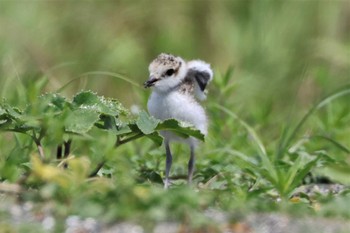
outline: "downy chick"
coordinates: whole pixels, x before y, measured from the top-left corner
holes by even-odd
[[[191,124],[205,135],[207,134],[207,130],[208,120],[204,108],[197,102],[206,99],[206,87],[213,77],[213,72],[208,64],[200,60],[193,60],[187,62],[180,57],[169,54],[162,53],[157,58],[153,60],[149,66],[150,78],[144,83],[144,87],[152,87],[152,92],[147,104],[149,113],[154,117],[160,120],[173,119]],[[161,133],[164,138],[164,143],[166,151],[166,166],[164,187],[168,189],[169,183],[169,174],[172,163],[172,155],[170,149],[169,143],[174,140],[186,143],[190,146],[190,158],[188,164],[188,183],[191,183],[194,171],[195,157],[194,151],[197,144],[197,140],[191,137],[184,139],[171,132],[163,131]]]

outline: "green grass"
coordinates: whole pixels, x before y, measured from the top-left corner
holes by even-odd
[[[39,207],[49,203],[53,206],[54,214],[61,222],[70,214],[95,217],[105,222],[134,221],[150,229],[160,221],[179,221],[197,228],[213,224],[201,213],[212,208],[227,212],[234,223],[250,213],[275,211],[298,216],[320,216],[349,218],[350,151],[349,136],[350,131],[349,78],[350,69],[348,28],[344,23],[350,14],[344,2],[256,1],[193,1],[184,4],[174,1],[165,4],[156,0],[133,2],[125,1],[96,3],[89,1],[83,3],[33,2],[1,2],[0,13],[0,35],[0,82],[2,102],[0,110],[0,182],[21,185],[20,199],[33,202]],[[162,180],[164,176],[165,154],[158,131],[165,128],[182,134],[202,138],[201,134],[191,128],[182,128],[174,121],[161,123],[151,118],[143,111],[137,114],[129,113],[133,105],[145,110],[149,92],[140,87],[148,75],[147,65],[159,52],[171,52],[188,59],[199,58],[209,62],[215,71],[215,77],[209,88],[208,100],[204,102],[210,121],[209,134],[197,151],[197,164],[193,187],[189,188],[183,179],[177,179],[170,190],[163,190]],[[336,195],[317,195],[299,194],[299,199],[291,199],[302,185],[315,183],[319,177],[325,177],[332,182],[345,185],[343,193]],[[185,178],[189,151],[185,146],[174,144],[173,148],[174,158],[172,177]],[[62,161],[56,159],[57,146],[62,145],[62,150],[72,138],[70,155]],[[10,227],[6,221],[0,220],[0,226]],[[103,165],[96,176],[91,177],[99,166]],[[175,13],[177,21],[168,16]],[[9,215],[0,211],[0,217]]]

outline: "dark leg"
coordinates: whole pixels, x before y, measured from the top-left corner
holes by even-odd
[[[188,163],[188,184],[191,184],[194,170],[195,159],[194,146],[192,145],[190,145],[190,159]]]
[[[57,147],[57,151],[56,158],[58,159],[62,159],[62,144]]]
[[[172,163],[172,157],[169,144],[169,141],[165,141],[166,157],[166,169],[165,173],[166,177],[165,179],[164,188],[166,189],[168,188],[170,183],[169,182],[169,176],[170,170]]]
[[[64,149],[64,157],[67,158],[70,153],[70,151],[72,140],[71,139],[69,140],[68,141],[64,143],[65,148]]]
[[[70,149],[72,141],[70,138],[68,141],[64,142],[64,144],[63,145],[61,144],[57,147],[57,151],[56,156],[57,159],[62,159],[63,146],[64,145],[64,158],[67,158],[70,153]]]

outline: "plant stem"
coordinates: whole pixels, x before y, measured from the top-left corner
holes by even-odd
[[[37,143],[36,141],[36,144],[38,148],[39,154],[42,160],[44,160],[45,156],[43,148],[39,140]]]
[[[43,160],[45,159],[45,155],[41,142],[41,140],[44,135],[44,130],[41,130],[39,134],[39,137],[37,137],[35,132],[33,129],[33,134],[32,136],[33,140],[35,143],[38,149],[39,155],[42,161]]]
[[[122,139],[118,136],[117,135],[117,139],[115,144],[115,147],[118,147],[126,143],[137,139],[145,135],[141,133],[137,133],[137,134],[128,137],[124,139]],[[90,173],[89,177],[93,177],[96,176],[99,171],[104,165],[106,161],[105,160],[101,162],[100,162],[94,170]]]
[[[115,147],[118,147],[126,143],[137,139],[145,135],[141,133],[138,133],[138,134],[128,137],[124,139],[122,139],[118,136],[117,135],[117,139],[115,144]],[[99,163],[95,169],[91,172],[89,176],[90,178],[96,176],[99,171],[104,165],[106,162],[104,159],[103,161]]]
[[[145,135],[141,133],[139,133],[137,134],[124,139],[120,139],[118,136],[116,143],[116,147],[120,147],[119,146],[129,142],[137,139],[142,137],[143,136]]]
[[[34,134],[33,139],[38,149],[39,155],[42,161],[43,159],[44,161],[45,155],[43,148],[41,144],[40,139],[36,138]]]
[[[96,176],[99,171],[104,165],[106,161],[105,160],[101,162],[97,165],[97,166],[89,175],[90,178]]]

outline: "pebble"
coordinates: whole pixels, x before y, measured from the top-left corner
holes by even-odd
[[[48,216],[44,218],[42,222],[42,226],[44,230],[45,229],[47,231],[52,231],[54,229],[55,225],[55,220],[52,216]]]
[[[65,233],[96,233],[100,232],[100,226],[97,220],[96,220],[92,218],[88,218],[84,219],[79,217],[80,216],[72,215],[67,218],[65,223],[66,227],[66,229]]]
[[[240,228],[235,225],[234,231],[230,227],[230,218],[228,214],[216,209],[211,208],[204,211],[204,215],[212,220],[222,227],[223,232],[228,233],[235,232],[239,229],[244,229],[237,232],[261,233],[266,233],[270,232],[279,233],[296,232],[294,233],[311,232],[325,232],[329,233],[344,232],[350,228],[350,221],[324,218],[305,218],[301,219],[281,214],[268,213],[262,214],[251,214],[247,216],[240,222],[243,227]],[[0,208],[3,214],[7,212],[8,223],[14,226],[15,231],[20,225],[33,223],[42,228],[37,231],[54,232],[57,222],[52,213],[53,206],[46,205],[38,211],[33,202],[27,202],[20,204],[16,204],[13,202],[5,201],[0,203]],[[96,219],[91,217],[85,218],[75,215],[71,215],[66,218],[65,223],[65,233],[144,233],[145,231],[142,226],[128,222],[116,223],[110,226],[104,225]],[[336,194],[344,191],[344,186],[340,185],[321,185],[309,185],[300,187],[299,192],[304,192],[308,194],[318,193],[326,195],[331,193]],[[176,233],[181,231],[181,224],[176,222],[161,222],[156,225],[153,231],[155,233]],[[303,229],[308,229],[308,231],[303,231]]]
[[[157,225],[154,230],[154,233],[178,233],[180,229],[180,224],[176,223],[161,223]]]
[[[144,231],[142,227],[138,225],[125,222],[127,223],[122,223],[116,224],[109,228],[104,230],[103,233],[144,233]]]

